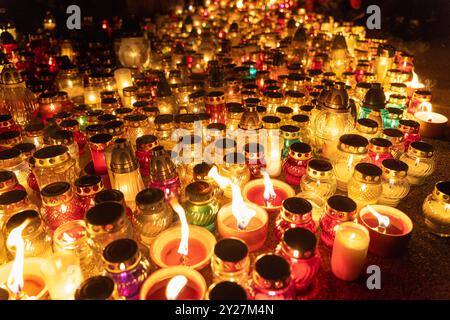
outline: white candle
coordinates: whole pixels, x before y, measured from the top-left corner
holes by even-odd
[[[132,86],[133,82],[132,81],[132,74],[130,69],[126,68],[120,68],[114,71],[114,76],[119,94],[122,98],[123,92],[123,88],[130,86]]]
[[[363,226],[352,222],[345,222],[338,226],[332,251],[331,264],[332,271],[336,277],[345,281],[352,281],[358,278],[362,270],[365,263],[370,240],[369,233],[367,229]]]

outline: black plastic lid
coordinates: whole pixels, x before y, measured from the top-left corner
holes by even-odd
[[[326,160],[316,159],[312,159],[308,164],[309,168],[310,168],[317,171],[324,172],[331,171],[333,168],[332,164],[328,161]]]
[[[436,189],[440,192],[448,196],[450,195],[450,181],[441,181],[436,184]]]
[[[399,124],[409,127],[415,128],[419,128],[420,127],[420,123],[414,120],[401,119],[400,121],[399,119]]]
[[[304,154],[312,152],[312,149],[310,145],[305,143],[299,142],[295,142],[290,146],[290,150],[295,152],[298,153]]]
[[[224,282],[217,283],[210,291],[208,295],[210,300],[214,301],[229,300],[247,300],[247,294],[244,288],[235,282],[223,281]]]
[[[366,176],[373,176],[371,177],[381,176],[382,174],[382,170],[377,166],[371,163],[366,163],[362,162],[364,163],[359,163],[355,166],[355,170],[361,173]]]
[[[202,175],[206,175],[205,176],[208,174],[212,167],[212,165],[205,162],[201,162],[201,163],[196,164],[193,169],[194,176]]]
[[[26,126],[24,130],[27,132],[35,132],[42,131],[45,127],[43,123],[34,123]],[[64,121],[68,121],[70,120],[66,120]]]
[[[15,214],[8,220],[5,226],[6,230],[10,231],[19,226],[26,220],[29,219],[34,221],[36,218],[39,225],[40,223],[40,216],[38,212],[34,210],[26,210]]]
[[[65,119],[67,120],[63,120],[60,124],[60,127],[65,128],[69,128],[79,125],[78,121],[74,119]]]
[[[374,120],[367,118],[362,118],[357,120],[358,123],[365,127],[373,128],[377,128],[378,127],[378,123]]]
[[[10,148],[0,151],[0,160],[5,160],[12,159],[18,157],[22,153],[20,149],[16,148]]]
[[[4,122],[9,121],[12,119],[12,115],[8,114],[0,114],[0,122]],[[29,126],[28,124],[27,127],[25,129]]]
[[[138,245],[134,240],[130,239],[119,239],[114,241],[107,245],[103,252],[103,257],[107,262],[116,263],[123,263],[128,261],[135,256],[138,251]]]
[[[7,140],[16,138],[20,136],[20,132],[19,131],[15,131],[11,130],[10,131],[6,131],[2,133],[0,133],[0,140]]]
[[[58,130],[54,132],[49,136],[52,138],[52,139],[60,142],[65,141],[63,140],[73,141],[73,132],[68,130]]]
[[[103,133],[100,133],[93,135],[89,140],[91,143],[98,144],[106,143],[112,140],[113,136],[111,134]]]
[[[111,114],[102,114],[97,117],[97,120],[104,123],[115,120],[118,118],[115,115]]]
[[[291,119],[296,122],[302,123],[306,123],[310,120],[309,116],[301,114],[297,114],[293,116],[292,117]]]
[[[1,170],[0,173],[0,183],[2,183],[10,180],[14,178],[12,177],[16,177],[15,176],[14,172],[6,170]]]
[[[317,239],[313,232],[307,229],[303,228],[291,228],[286,231],[283,236],[284,242],[292,249],[300,251],[302,257],[304,253],[309,252],[314,253],[316,249]]]
[[[424,152],[429,153],[434,151],[434,147],[432,145],[422,141],[415,141],[411,143],[410,146],[415,149]]]
[[[88,132],[100,132],[104,130],[104,128],[103,124],[93,124],[86,126],[85,131]]]
[[[350,198],[346,196],[338,195],[333,195],[327,200],[327,204],[333,209],[337,211],[346,212],[352,212],[356,210],[357,206],[357,204]]]
[[[41,191],[41,195],[44,197],[53,197],[61,195],[68,191],[71,188],[70,183],[66,182],[55,182],[45,186]]]
[[[392,146],[392,144],[389,140],[382,138],[377,138],[379,137],[370,139],[370,144],[374,145],[379,147],[388,148]]]
[[[157,203],[163,200],[164,200],[165,196],[163,191],[159,189],[155,188],[148,188],[139,192],[136,196],[136,204],[139,205],[149,205]]]
[[[113,120],[108,122],[104,125],[104,129],[109,130],[119,128],[123,126],[124,126],[124,122],[120,120]]]
[[[382,161],[382,166],[390,170],[397,171],[407,171],[409,167],[408,166],[406,163],[400,160],[394,159],[386,159]]]
[[[270,281],[270,280],[275,281],[286,279],[290,277],[290,266],[288,262],[282,257],[278,255],[274,254],[267,254],[260,257],[255,263],[255,271],[263,278]]]
[[[268,123],[274,123],[274,124],[282,122],[281,121],[281,119],[279,117],[275,116],[264,116],[262,119],[263,122]]]
[[[11,190],[0,195],[0,205],[9,205],[23,200],[28,197],[27,196],[27,192],[23,190]]]
[[[174,121],[174,116],[170,114],[162,114],[157,116],[156,115],[154,122],[156,124],[166,124],[170,123]]]
[[[223,123],[210,123],[212,124],[208,124],[207,127],[208,130],[214,130],[225,131],[226,129],[226,125]]]
[[[104,189],[95,195],[94,200],[97,205],[104,202],[109,202],[109,201],[113,202],[122,203],[124,200],[124,195],[120,190],[112,189]]]
[[[114,291],[115,285],[114,281],[110,278],[106,276],[94,276],[86,280],[81,284],[79,289],[75,292],[75,300],[105,300],[111,297]]]
[[[359,148],[362,147],[366,147],[368,144],[369,143],[367,139],[364,137],[360,135],[354,134],[344,134],[339,138],[340,142],[346,145]]]
[[[280,127],[280,130],[286,132],[291,132],[291,133],[295,132],[299,132],[300,130],[300,128],[296,126],[292,125],[284,125]]]
[[[238,262],[244,259],[248,254],[248,248],[246,244],[242,241],[238,239],[230,238],[224,238],[226,239],[219,240],[216,244],[214,250],[214,254],[221,260],[227,262]]]
[[[403,110],[399,108],[392,107],[389,107],[385,109],[387,110],[389,114],[400,115],[404,114],[403,113]]]
[[[100,183],[102,179],[100,176],[96,175],[84,175],[75,180],[74,185],[79,188],[90,187],[96,185]]]
[[[116,202],[108,201],[106,202],[102,202],[96,205],[87,211],[86,216],[86,221],[90,224],[100,226],[102,226],[114,223],[116,221],[125,214],[125,209],[122,204]]]
[[[60,145],[51,145],[53,146],[43,147],[44,148],[38,150],[34,153],[33,157],[39,159],[44,159],[58,156],[62,155],[67,152],[68,152],[68,148],[66,146]]]
[[[285,199],[282,204],[284,209],[291,213],[295,214],[302,215],[309,213],[312,211],[312,207],[311,203],[307,200],[303,198],[299,197],[292,197]]]
[[[227,111],[233,113],[241,113],[245,112],[245,108],[239,103],[227,103],[226,106]]]
[[[278,112],[284,114],[289,114],[293,113],[293,109],[287,106],[280,106],[276,108],[276,112]]]
[[[136,145],[138,146],[147,144],[151,144],[155,142],[157,139],[158,138],[154,135],[145,135],[136,139]]]
[[[209,183],[205,181],[196,181],[187,185],[185,189],[186,195],[187,198],[191,201],[196,202],[200,202],[207,201],[211,199],[213,189]]]
[[[383,134],[390,137],[394,137],[398,138],[403,137],[403,133],[398,129],[390,128],[388,128],[383,130]]]

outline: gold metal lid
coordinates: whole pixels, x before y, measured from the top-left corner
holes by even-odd
[[[148,118],[146,115],[142,114],[130,114],[132,115],[127,115],[123,118],[127,127],[139,128],[140,127],[147,127],[149,124]]]
[[[441,181],[437,183],[436,183],[433,191],[433,195],[437,200],[442,201],[448,204],[450,204],[450,181]]]
[[[1,194],[12,189],[13,188],[18,185],[18,181],[16,176],[14,172],[13,171],[1,170],[0,173],[0,194]]]
[[[75,190],[76,193],[81,196],[91,196],[96,194],[104,189],[104,187],[103,182],[101,177],[97,175],[84,175],[75,180],[74,185],[76,189]]]
[[[278,290],[286,288],[291,282],[291,272],[289,263],[282,257],[278,255],[269,253],[270,254],[263,254],[257,257],[255,262],[254,269],[252,276],[253,280],[258,286],[267,290]]]
[[[279,129],[281,121],[281,118],[277,116],[269,115],[262,117],[263,128],[264,127],[266,129]]]
[[[317,179],[321,179],[329,177],[332,175],[333,171],[332,172],[333,167],[331,163],[329,161],[320,159],[312,159],[312,160],[308,162],[307,170],[307,174],[311,177]]]
[[[164,181],[168,179],[174,178],[177,174],[176,167],[171,158],[170,154],[165,150],[163,146],[157,146],[152,149],[152,156],[150,162],[150,177],[151,181]]]
[[[55,182],[45,186],[41,191],[41,196],[43,204],[47,206],[57,206],[68,202],[72,199],[74,194],[72,186],[66,182]]]
[[[346,134],[344,135],[343,135],[339,138],[338,149],[343,152],[348,153],[355,154],[359,154],[361,155],[367,153],[369,141],[366,138],[360,135],[354,134]]]
[[[221,272],[231,273],[238,272],[245,269],[249,268],[248,248],[246,244],[242,240],[235,238],[226,238],[218,241],[214,248],[214,254],[212,259],[212,263],[215,269]]]
[[[300,129],[298,126],[290,125],[284,125],[280,127],[281,132],[281,136],[283,139],[292,140],[298,139],[300,135]]]
[[[159,145],[159,143],[157,137],[154,135],[145,135],[136,139],[136,145],[138,150],[149,152],[150,151],[154,148]]]
[[[415,141],[410,144],[410,145],[408,149],[408,153],[411,153],[416,156],[422,158],[429,158],[433,157],[434,151],[434,149],[432,145],[422,141]]]
[[[280,216],[285,220],[291,223],[305,223],[311,220],[312,207],[311,203],[307,200],[303,198],[299,197],[292,197],[285,199],[282,203],[282,207],[280,212]]]
[[[403,134],[399,129],[389,128],[383,130],[382,133],[381,137],[387,139],[392,142],[393,145],[396,145],[402,143],[404,139],[404,135]]]
[[[98,203],[97,198],[100,198],[104,196],[111,198],[109,195],[109,190],[104,190],[96,195],[95,199],[96,205],[87,211],[86,216],[86,229],[91,237],[98,234],[104,234],[113,233],[123,228],[123,226],[127,223],[127,219],[125,213],[125,209],[124,205],[119,202],[109,200],[102,202]],[[106,211],[109,214],[105,214]]]
[[[27,226],[22,233],[22,237],[33,237],[33,234],[37,234],[35,233],[40,231],[39,230],[42,225],[42,221],[38,212],[34,210],[23,210],[25,211],[20,211],[16,213],[9,217],[4,226],[4,232],[7,239],[11,231],[21,225],[25,220],[31,220]]]
[[[165,196],[164,192],[160,189],[151,187],[143,190],[138,193],[135,198],[137,207],[144,215],[150,215],[155,212],[160,212],[166,207]]]
[[[39,95],[39,103],[44,104],[48,104],[57,102],[57,96],[56,92],[47,92]]]
[[[27,207],[30,202],[26,191],[22,190],[12,190],[4,193],[0,195],[0,214],[5,214],[15,212],[23,208]]]
[[[381,180],[382,170],[377,166],[373,164],[369,163],[359,163],[355,166],[355,170],[353,174],[353,177],[358,180],[362,182],[369,183],[379,183]]]
[[[394,159],[386,159],[382,161],[382,165],[381,168],[383,172],[383,175],[388,177],[391,178],[405,178],[407,175],[408,168],[409,168],[407,164],[400,160]]]
[[[403,119],[399,121],[399,125],[398,128],[401,132],[410,134],[413,133],[419,133],[420,127],[420,123],[414,120],[411,120]]]
[[[213,195],[213,189],[211,185],[207,182],[205,181],[194,181],[196,182],[192,182],[186,186],[185,190],[186,194],[186,198],[192,203],[196,204],[201,205],[211,200]]]
[[[44,147],[38,150],[32,155],[35,160],[35,166],[45,168],[52,167],[59,164],[63,163],[71,159],[69,152],[67,147],[62,145],[54,145],[50,146]]]
[[[418,100],[422,102],[430,102],[432,97],[432,95],[431,91],[425,90],[418,90],[413,93],[412,100]]]
[[[105,265],[105,269],[109,272],[114,273],[120,273],[132,270],[134,268],[138,265],[141,260],[141,254],[137,244],[134,240],[130,239],[118,239],[108,244],[104,250],[102,255],[102,259]]]
[[[15,166],[19,164],[23,161],[24,158],[22,154],[21,150],[20,150],[16,148],[9,148],[4,150],[0,151],[0,164],[1,168],[9,168]]]
[[[289,152],[289,156],[296,160],[303,161],[311,160],[313,155],[311,146],[305,143],[299,142],[294,142],[290,147]]]
[[[258,112],[257,111],[257,106],[255,105],[246,105],[246,109],[242,116],[241,117],[238,127],[244,130],[258,130],[262,128],[263,126]],[[247,99],[246,101],[250,100],[251,99]]]
[[[405,106],[406,104],[407,98],[405,95],[397,94],[391,94],[389,97],[389,103],[398,105]]]
[[[295,259],[308,259],[314,256],[316,251],[317,241],[316,237],[313,232],[305,228],[291,228],[284,233],[281,243],[281,248],[284,253],[291,257]]]

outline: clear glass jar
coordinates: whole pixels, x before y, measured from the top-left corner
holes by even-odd
[[[107,276],[111,277],[117,285],[119,294],[129,300],[134,300],[138,299],[140,289],[150,272],[150,263],[141,253],[136,242],[131,239],[118,239],[108,244],[103,252],[102,258]]]
[[[15,174],[13,171],[5,170],[0,170],[0,195],[1,195],[9,191],[16,190],[22,190],[26,191],[26,189],[20,184],[19,183]]]
[[[6,239],[7,239],[12,230],[19,226],[27,220],[29,220],[28,224],[22,232],[21,236],[22,236],[24,243],[24,257],[39,257],[44,258],[49,257],[52,253],[52,240],[50,235],[46,231],[40,217],[39,213],[34,210],[25,210],[14,214],[7,220],[3,231]],[[7,247],[11,259],[14,259],[15,253],[15,248]]]
[[[21,185],[31,194],[32,191],[28,184],[29,165],[27,159],[19,149],[15,148],[9,148],[0,152],[0,166],[2,170],[7,170],[13,172],[19,183]]]
[[[137,101],[137,96],[136,98],[137,92],[137,87],[133,86],[131,86],[123,88],[123,92],[122,103],[123,107],[129,108],[133,108],[133,104]]]
[[[450,181],[441,181],[436,184],[432,193],[426,197],[422,207],[423,212],[425,220],[425,224],[430,232],[431,232],[442,237],[450,237]]]
[[[79,169],[76,163],[76,160],[71,158],[68,148],[66,146],[58,145],[48,146],[36,151],[33,156],[35,160],[34,167],[32,170],[41,191],[45,185],[55,182],[65,182],[73,184],[79,173]]]
[[[129,140],[134,148],[136,148],[136,140],[141,137],[145,135],[153,133],[153,130],[150,130],[149,127],[148,116],[141,114],[135,114],[131,115],[124,116],[125,125],[128,132],[128,136]]]
[[[292,90],[288,90],[285,94],[285,102],[287,106],[293,109],[294,114],[298,114],[300,111],[300,106],[304,105],[306,102],[306,97],[304,93],[299,91]]]
[[[285,181],[289,184],[295,186],[299,186],[302,178],[306,171],[308,163],[313,157],[312,152],[312,148],[308,144],[300,142],[295,143],[291,144],[289,153],[288,157],[284,160],[283,165],[283,170],[285,177]]]
[[[288,125],[292,124],[292,119],[291,119],[294,113],[292,108],[285,106],[280,106],[276,108],[276,116],[278,116],[281,120],[281,125]]]
[[[266,92],[264,93],[263,102],[264,104],[267,108],[267,113],[271,114],[275,114],[276,112],[277,107],[282,105],[283,103],[283,96],[281,93],[277,92]]]
[[[401,200],[408,194],[410,189],[410,185],[406,177],[407,177],[408,165],[400,160],[392,159],[387,159],[382,161],[381,167],[383,172],[382,175],[382,194],[378,201],[379,204],[384,204],[396,207]]]
[[[289,263],[282,256],[275,254],[262,254],[256,258],[254,269],[252,273],[252,277],[248,284],[250,300],[295,300],[296,298],[294,282],[291,277],[291,269]]]
[[[84,133],[80,131],[80,126],[77,120],[71,119],[67,120],[65,120],[61,122],[60,127],[73,133],[73,136],[76,143],[78,147],[79,155],[80,156],[84,155],[85,146],[87,142],[87,138],[85,134]]]
[[[187,112],[196,114],[198,113],[205,112],[205,98],[206,92],[203,90],[198,90],[188,95],[190,96],[187,98],[189,99],[188,108]]]
[[[195,165],[202,162],[203,155],[202,152],[202,137],[197,135],[184,135],[181,139],[178,145],[178,149],[176,150],[178,153],[177,163],[179,166],[179,176],[183,187],[187,185],[193,178],[193,169]]]
[[[300,228],[291,228],[285,232],[275,252],[284,258],[289,262],[291,269],[291,276],[293,279],[297,293],[303,292],[312,286],[321,265],[321,259],[319,251],[317,247],[317,240],[315,234],[308,229]]]
[[[78,144],[74,141],[74,137],[73,132],[72,132],[68,130],[58,130],[53,132],[50,136],[48,140],[48,145],[62,145],[67,147],[68,149],[69,154],[71,158],[76,160],[78,168],[79,166],[79,151]]]
[[[333,166],[333,170],[336,176],[337,182],[337,187],[339,190],[346,191],[348,182],[352,176],[356,164],[366,157],[368,148],[368,143],[367,139],[362,136],[353,134],[347,134],[339,137],[338,151],[333,161],[332,162]]]
[[[322,198],[326,200],[336,192],[337,183],[332,164],[328,160],[313,159],[308,162],[306,172],[302,177],[300,183],[301,190],[304,192],[312,192]]]
[[[47,229],[52,233],[62,224],[68,221],[83,219],[85,214],[83,204],[75,197],[75,193],[72,186],[67,182],[55,182],[47,185],[41,189],[41,196],[42,200],[41,215]]]
[[[418,122],[414,120],[409,120],[403,119],[399,121],[398,129],[403,133],[404,137],[404,143],[405,149],[404,151],[406,152],[410,144],[415,141],[419,141],[421,140],[420,131],[419,133],[420,125]]]
[[[359,209],[367,205],[376,204],[382,193],[382,187],[381,180],[382,170],[377,166],[373,164],[369,163],[362,162],[355,165],[355,170],[352,177],[348,183],[348,196],[354,200],[357,204]]]
[[[314,136],[312,131],[310,122],[310,118],[308,115],[300,114],[296,114],[291,117],[291,122],[300,129],[299,136],[299,140],[304,143],[306,143],[312,146],[313,146],[314,142]]]
[[[156,128],[155,135],[158,139],[160,145],[165,149],[169,151],[173,149],[178,141],[172,141],[172,133],[175,128],[174,118],[172,114],[161,114],[155,117],[155,122]]]
[[[74,220],[66,222],[58,227],[53,234],[53,248],[54,252],[71,252],[78,256],[82,273],[84,278],[88,278],[100,274],[102,270],[102,264],[98,256],[101,253],[96,251],[91,247],[91,242],[87,234],[85,220]]]
[[[65,66],[61,66],[58,74],[56,78],[57,85],[59,90],[67,92],[70,99],[77,100],[81,101],[83,96],[84,96],[83,77],[79,74],[77,69],[75,65],[69,65]]]
[[[391,152],[392,143],[388,140],[383,138],[372,138],[369,142],[368,154],[366,158],[361,161],[366,162],[374,164],[380,167],[383,160],[388,159],[393,159]]]
[[[389,140],[392,144],[391,151],[392,155],[395,159],[399,159],[401,155],[405,152],[405,147],[404,136],[402,132],[398,129],[394,129],[390,128],[392,129],[385,129],[382,131],[381,138],[383,138]]]
[[[125,124],[123,121],[119,120],[112,120],[104,124],[103,128],[104,132],[113,136],[113,140],[114,139],[122,138],[125,139],[127,138],[127,134],[125,128]]]
[[[137,208],[132,217],[132,223],[134,231],[134,238],[149,248],[155,237],[170,226],[173,221],[173,212],[167,205],[164,192],[162,190],[154,188],[147,188],[138,193],[136,197],[136,206]]]
[[[357,204],[351,198],[344,196],[338,195],[334,195],[329,198],[325,206],[325,212],[320,220],[321,236],[321,240],[327,247],[332,248],[337,230],[339,225],[345,222],[352,221],[356,220],[357,210]]]
[[[377,122],[371,119],[366,118],[362,118],[357,120],[355,129],[353,133],[364,137],[368,140],[377,137],[380,128],[379,127]]]
[[[250,171],[248,167],[245,162],[245,156],[241,153],[233,152],[226,155],[225,154],[223,164],[219,166],[219,174],[229,179],[238,186],[242,190],[245,185],[250,181]],[[232,195],[232,190],[230,185],[227,185],[224,190],[224,194],[227,198],[231,199]]]
[[[281,157],[283,160],[287,158],[290,152],[290,147],[293,143],[300,142],[300,128],[296,126],[292,125],[285,125],[280,127],[281,133],[281,144],[282,148],[281,153]]]
[[[433,173],[435,169],[434,150],[433,146],[424,142],[421,141],[417,142],[412,142],[409,147],[407,152],[403,154],[399,159],[404,162],[408,165],[408,173],[407,178],[411,185],[422,185],[429,176]]]
[[[22,133],[23,139],[24,142],[28,143],[32,143],[35,145],[36,149],[41,149],[44,145],[44,124],[42,123],[33,124],[35,123],[26,126]]]
[[[311,203],[307,200],[299,197],[292,197],[284,200],[282,204],[282,208],[279,215],[277,217],[275,223],[275,235],[279,242],[281,241],[285,232],[292,228],[304,228],[309,230],[315,234],[316,229],[316,225],[312,218],[312,207]]]
[[[247,246],[244,241],[234,238],[225,238],[217,242],[214,249],[214,254],[211,260],[211,266],[213,274],[213,282],[229,281],[237,283],[244,286],[247,284],[250,270],[250,259]]]
[[[226,104],[227,114],[226,121],[227,129],[229,132],[233,132],[238,129],[239,124],[242,116],[245,110],[245,108],[239,103],[228,103]]]
[[[23,142],[23,140],[20,131],[6,131],[2,133],[0,133],[0,150],[4,150],[5,149],[14,147],[15,145]]]
[[[186,211],[186,219],[191,224],[201,226],[212,232],[215,230],[216,219],[219,208],[218,200],[214,196],[214,189],[207,181],[195,181],[186,186],[185,193],[186,200],[183,205]]]
[[[108,244],[115,240],[123,238],[127,238],[131,239],[133,237],[130,223],[125,214],[125,208],[121,203],[109,201],[99,203],[89,210],[87,211],[85,219],[86,223],[86,228],[88,236],[91,239],[93,248],[98,252],[101,253]],[[104,214],[108,211],[108,215]]]

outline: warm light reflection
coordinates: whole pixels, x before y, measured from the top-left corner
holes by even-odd
[[[188,281],[188,280],[185,276],[181,275],[177,275],[170,280],[166,288],[166,296],[167,300],[176,300],[181,291],[186,285]]]
[[[375,210],[372,206],[368,205],[367,208],[373,215],[377,218],[379,226],[378,225],[378,230],[384,233],[389,225],[390,224],[390,220],[389,217],[382,215]]]

